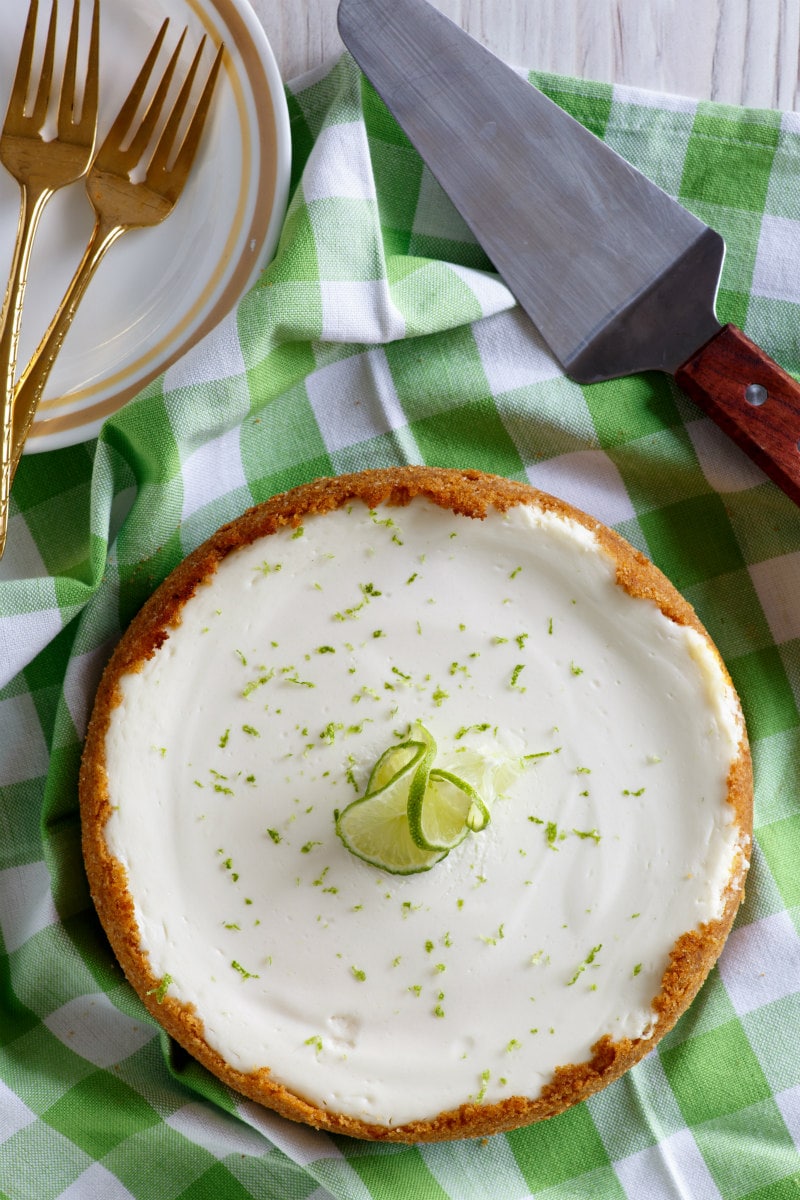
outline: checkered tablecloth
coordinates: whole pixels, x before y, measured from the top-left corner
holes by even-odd
[[[291,201],[276,259],[222,327],[107,423],[97,441],[24,459],[14,488],[8,550],[0,572],[0,1193],[16,1200],[521,1200],[533,1196],[556,1200],[797,1200],[800,1180],[800,511],[660,375],[584,387],[567,380],[393,121],[348,58],[288,88],[295,150]],[[484,469],[535,483],[598,516],[651,556],[696,607],[727,662],[745,707],[756,768],[756,839],[746,901],[717,969],[676,1029],[634,1070],[593,1099],[548,1122],[492,1139],[421,1147],[375,1146],[297,1127],[228,1092],[159,1031],[124,980],[93,913],[81,860],[76,788],[81,743],[99,672],[129,619],[168,570],[220,524],[275,492],[318,475],[409,462]],[[537,77],[551,96],[724,235],[729,245],[718,312],[741,325],[790,371],[800,376],[800,115],[734,109],[553,77]]]

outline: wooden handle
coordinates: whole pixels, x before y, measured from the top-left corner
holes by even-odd
[[[800,385],[736,326],[727,326],[675,372],[676,382],[700,408],[720,426],[795,503],[800,504]]]

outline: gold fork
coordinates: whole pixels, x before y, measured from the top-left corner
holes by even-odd
[[[95,226],[86,251],[52,321],[32,359],[20,379],[15,392],[12,463],[15,470],[49,374],[81,300],[102,259],[114,242],[128,230],[159,224],[172,212],[183,190],[197,152],[223,56],[224,46],[218,49],[192,114],[185,118],[206,40],[203,36],[150,157],[142,180],[133,183],[130,173],[141,164],[150,146],[172,82],[186,32],[181,36],[136,130],[130,133],[170,22],[166,19],[131,90],[93,162],[85,184],[95,212]]]
[[[77,67],[80,0],[73,0],[72,17],[59,97],[56,137],[45,142],[42,133],[50,102],[54,62],[57,19],[57,0],[53,1],[33,108],[26,114],[28,95],[31,89],[35,39],[38,16],[38,0],[31,0],[21,47],[19,62],[0,139],[0,160],[20,185],[20,216],[5,299],[0,320],[0,508],[0,556],[6,539],[13,452],[13,390],[24,294],[32,247],[42,211],[54,192],[84,176],[90,164],[95,143],[98,103],[99,51],[99,0],[95,0],[80,118],[77,117]]]

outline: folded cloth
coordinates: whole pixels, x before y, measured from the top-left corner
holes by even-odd
[[[24,459],[13,492],[8,548],[0,573],[0,1194],[14,1198],[176,1200],[435,1198],[751,1198],[795,1197],[800,1179],[800,940],[800,801],[800,512],[670,382],[656,374],[582,388],[566,378],[441,191],[348,56],[289,87],[294,157],[292,196],[276,258],[228,321],[104,426],[98,441]],[[756,839],[746,902],[719,965],[678,1027],[635,1069],[593,1099],[549,1121],[492,1139],[422,1147],[374,1146],[293,1125],[230,1093],[157,1030],[116,965],[89,900],[80,852],[76,783],[81,744],[99,672],[129,619],[168,571],[221,523],[276,492],[321,474],[413,462],[491,470],[551,490],[612,525],[656,562],[695,606],[727,662],[745,707],[756,771]],[[546,92],[725,236],[728,246],[718,315],[739,324],[788,370],[800,375],[800,115],[730,108],[561,78],[536,76]]]

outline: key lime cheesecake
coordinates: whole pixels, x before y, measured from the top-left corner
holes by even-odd
[[[743,894],[752,826],[751,760],[740,705],[720,657],[690,606],[644,556],[598,522],[532,487],[475,472],[408,467],[321,480],[276,497],[221,529],[177,568],[134,619],[103,676],[88,734],[80,786],[86,866],[100,920],[133,987],[167,1032],[229,1086],[297,1121],[362,1138],[415,1142],[486,1135],[553,1115],[602,1088],[645,1055],[685,1011],[719,954]]]

